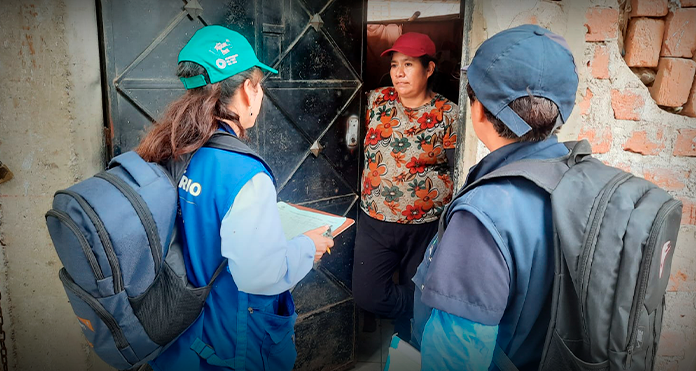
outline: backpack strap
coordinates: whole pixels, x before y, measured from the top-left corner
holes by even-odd
[[[249,147],[241,140],[235,136],[229,133],[217,130],[204,146],[238,153],[247,155],[261,162],[269,173],[275,185],[275,178],[270,167],[261,156]]]
[[[496,342],[492,360],[497,367],[500,371],[518,371],[517,367],[514,365],[510,359]]]
[[[200,338],[196,338],[190,348],[209,364],[215,366],[232,369],[235,369],[235,359],[223,359],[218,356],[213,348],[204,342]]]
[[[520,160],[504,166],[489,173],[458,191],[442,213],[443,217],[440,218],[438,228],[438,240],[441,240],[447,223],[447,218],[449,211],[455,200],[477,186],[493,179],[515,177],[522,177],[531,181],[550,194],[558,185],[562,177],[570,168],[591,154],[591,146],[587,140],[574,142],[563,142],[570,151],[567,155],[558,158],[541,160],[540,159]]]
[[[460,191],[455,198],[455,199],[462,195],[479,184],[494,178],[501,178],[518,176],[523,177],[533,182],[541,188],[550,193],[555,189],[566,171],[587,156],[591,154],[591,147],[587,140],[583,140],[578,142],[565,142],[564,144],[570,150],[568,154],[558,158],[542,160],[538,159],[524,160],[517,161],[495,170],[479,179]]]
[[[264,159],[237,137],[227,132],[221,131],[216,131],[204,145],[204,147],[214,148],[247,155],[257,160],[262,163],[271,176],[272,181],[275,183],[275,178],[271,169]],[[163,165],[172,180],[173,184],[177,187],[192,158],[198,150],[182,155],[178,161],[170,159]]]

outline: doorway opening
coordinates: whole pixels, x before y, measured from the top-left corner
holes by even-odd
[[[390,75],[390,58],[380,56],[383,51],[389,49],[401,35],[410,32],[416,32],[428,35],[434,42],[436,49],[436,70],[433,91],[442,95],[459,106],[460,94],[460,75],[462,55],[465,1],[455,0],[367,0],[366,51],[363,79],[363,88],[365,92],[384,87],[393,86]],[[356,370],[373,370],[384,369],[394,329],[393,319],[380,317],[360,309],[358,313],[358,332],[356,338]],[[395,273],[394,282],[400,282]]]
[[[398,37],[407,32],[419,32],[427,35],[434,41],[436,48],[437,67],[434,91],[441,94],[453,102],[458,104],[459,96],[463,30],[463,8],[461,0],[368,0],[367,21],[367,49],[365,65],[364,86],[367,91],[381,87],[392,85],[389,72],[390,66],[389,58],[379,56],[382,52],[390,47]]]

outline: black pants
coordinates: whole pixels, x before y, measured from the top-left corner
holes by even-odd
[[[357,233],[354,252],[353,283],[353,293],[356,304],[364,310],[390,318],[395,318],[395,331],[404,340],[410,340],[410,321],[413,315],[413,305],[414,285],[411,280],[423,258],[426,247],[437,232],[438,221],[421,224],[403,224],[378,221],[361,211],[357,226]],[[398,269],[399,283],[394,283],[393,276]]]

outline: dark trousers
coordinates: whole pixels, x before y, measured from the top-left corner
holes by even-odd
[[[403,224],[379,221],[361,211],[357,225],[357,233],[354,252],[353,283],[353,293],[356,304],[363,309],[382,316],[395,319],[395,331],[407,342],[410,338],[410,321],[413,315],[413,305],[414,285],[411,280],[423,258],[426,247],[437,232],[438,221],[421,224]],[[398,285],[393,280],[393,275],[398,270]]]

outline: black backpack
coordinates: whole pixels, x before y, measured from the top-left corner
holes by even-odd
[[[682,204],[663,190],[646,180],[605,164],[591,156],[591,146],[585,141],[565,143],[570,151],[566,156],[551,160],[522,160],[502,167],[488,174],[457,193],[456,198],[478,185],[491,179],[510,177],[524,177],[550,193],[555,237],[554,249],[555,271],[552,293],[551,318],[539,369],[543,371],[571,370],[575,371],[652,370],[659,341],[664,309],[664,299],[681,218]],[[501,371],[514,371],[518,370],[500,347],[496,346],[493,361]],[[442,217],[440,232],[445,225]]]
[[[194,287],[187,279],[182,246],[175,222],[178,209],[178,184],[193,154],[187,154],[178,162],[171,161],[165,166],[144,161],[137,153],[130,151],[116,157],[110,163],[108,169],[55,194],[52,209],[46,213],[46,223],[55,248],[64,267],[60,269],[59,276],[84,334],[97,355],[109,365],[118,369],[134,369],[154,359],[198,318],[215,279],[227,266],[227,259],[222,260],[207,286]],[[204,146],[242,153],[264,161],[237,138],[227,133],[217,132]]]

